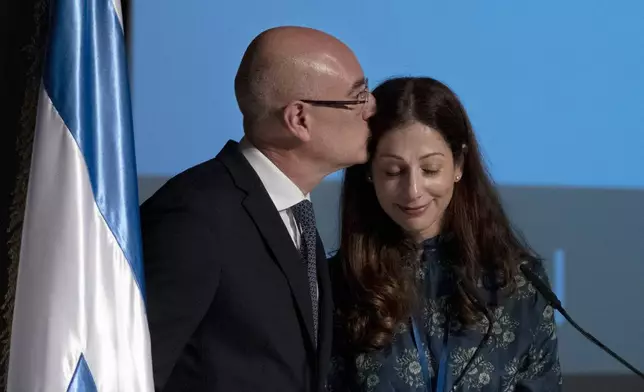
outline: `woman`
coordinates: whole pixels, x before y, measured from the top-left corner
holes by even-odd
[[[483,164],[470,122],[459,100],[448,87],[430,78],[397,78],[385,82],[373,91],[377,104],[377,114],[369,120],[372,133],[368,148],[370,156],[368,163],[346,169],[343,187],[340,249],[330,262],[336,308],[335,353],[328,385],[335,391],[560,391],[561,383],[553,310],[526,280],[518,267],[524,264],[547,282],[545,271],[536,255],[514,232]]]

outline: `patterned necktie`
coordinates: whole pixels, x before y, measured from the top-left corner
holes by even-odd
[[[318,307],[317,284],[317,255],[316,251],[317,233],[315,221],[315,217],[312,204],[309,200],[304,200],[290,208],[299,225],[301,233],[301,237],[300,252],[304,261],[307,265],[310,294],[312,306],[314,327],[314,341],[317,346],[318,324]]]

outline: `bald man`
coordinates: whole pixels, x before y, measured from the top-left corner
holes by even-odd
[[[330,358],[333,308],[325,253],[316,229],[309,194],[327,174],[366,160],[367,122],[375,107],[362,69],[351,50],[336,38],[317,30],[294,27],[282,27],[265,31],[253,40],[243,56],[235,81],[235,93],[243,119],[244,136],[240,143],[229,141],[216,157],[174,177],[141,207],[147,295],[147,314],[150,326],[155,384],[156,390],[166,392],[323,391]]]

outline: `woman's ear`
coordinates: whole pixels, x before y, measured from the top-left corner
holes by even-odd
[[[363,166],[364,170],[364,174],[366,179],[369,183],[373,183],[373,162],[370,158]]]
[[[455,163],[455,173],[454,182],[459,182],[461,179],[464,173],[463,174],[464,167],[464,163],[467,152],[467,146],[466,144],[462,144],[460,152],[456,158]]]

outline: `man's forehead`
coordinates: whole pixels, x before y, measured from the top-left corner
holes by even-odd
[[[362,71],[359,65],[347,64],[347,60],[337,56],[335,56],[330,53],[318,52],[303,55],[290,57],[286,60],[295,66],[296,68],[305,72],[312,72],[321,76],[327,76],[345,78],[350,78],[352,82],[356,79],[356,75],[362,75]]]
[[[292,59],[298,68],[312,73],[317,80],[318,88],[340,90],[349,95],[362,91],[366,88],[368,82],[360,65],[356,58],[350,52],[339,55],[337,53],[321,52],[316,51],[300,58]]]
[[[369,79],[364,76],[360,76],[354,80],[350,88],[349,93],[358,92],[362,91],[367,88],[368,88],[368,80]]]

